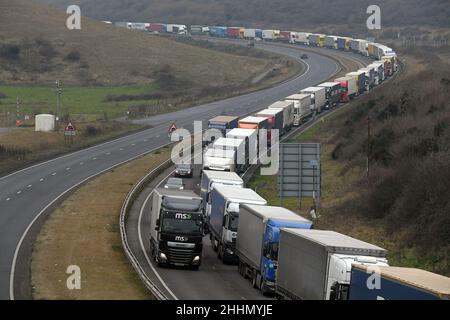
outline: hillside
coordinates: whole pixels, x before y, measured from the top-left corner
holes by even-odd
[[[147,22],[156,21],[162,21],[170,23],[239,25],[250,26],[311,27],[333,24],[338,25],[349,25],[354,28],[359,26],[365,28],[365,22],[367,18],[366,9],[374,1],[366,0],[338,0],[334,1],[326,0],[249,0],[245,1],[237,0],[138,0],[36,0],[65,7],[70,4],[80,3],[83,13],[94,18],[112,20],[130,20]],[[375,3],[382,8],[382,25],[387,26],[412,25],[429,25],[445,27],[449,26],[450,7],[447,0],[429,0],[425,2],[418,0],[380,0]]]
[[[416,267],[446,275],[450,275],[450,131],[450,59],[447,48],[421,47],[399,51],[401,59],[406,62],[404,70],[397,78],[365,95],[344,109],[339,110],[289,142],[320,142],[322,147],[322,189],[320,218],[315,225],[316,229],[334,230],[387,248],[390,265]],[[271,204],[278,205],[276,176],[256,176],[251,183]],[[307,217],[312,199],[302,199],[300,213]],[[297,198],[284,199],[284,204],[292,210],[299,210]],[[368,152],[370,161],[370,174],[367,178],[366,164]],[[370,141],[368,145],[367,117],[370,117]]]
[[[172,85],[191,87],[207,85],[217,87],[232,84],[236,85],[247,83],[270,67],[273,61],[252,57],[240,56],[197,47],[175,42],[164,38],[148,36],[142,33],[117,28],[83,17],[81,30],[67,30],[66,25],[67,16],[64,11],[57,10],[25,0],[0,1],[0,84],[41,84],[48,85],[59,79],[65,84],[114,85],[147,83],[156,79],[170,81]]]

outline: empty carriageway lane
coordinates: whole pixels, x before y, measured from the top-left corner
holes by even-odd
[[[169,142],[167,130],[171,122],[176,122],[177,126],[191,129],[193,120],[205,120],[219,114],[226,113],[240,115],[262,108],[302,88],[324,80],[336,71],[335,61],[316,54],[311,54],[307,62],[308,67],[304,74],[272,88],[168,114],[153,117],[145,120],[149,124],[155,127],[89,148],[39,164],[0,178],[0,299],[7,299],[29,297],[29,267],[31,248],[35,235],[45,217],[46,209],[50,207],[85,181],[120,164],[165,145]],[[282,53],[293,56],[297,55],[296,49],[282,48]]]

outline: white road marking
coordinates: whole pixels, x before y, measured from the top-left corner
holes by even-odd
[[[6,201],[10,201],[12,199],[8,197],[7,199],[6,197]]]
[[[20,190],[18,191],[17,192],[18,195],[22,193],[22,191]]]
[[[30,183],[27,187],[27,188],[31,188],[32,186]]]
[[[158,279],[170,295],[176,300],[178,300],[178,299],[175,295],[170,289],[159,274],[153,265],[145,249],[143,242],[141,231],[141,223],[144,209],[146,205],[153,193],[153,190],[146,198],[142,206],[139,214],[138,223],[138,236],[141,248],[142,251],[148,264]],[[158,186],[170,176],[172,175],[173,171],[158,184]]]
[[[38,181],[43,182],[44,180],[44,178],[42,178]]]
[[[135,146],[135,143],[132,143],[131,146]]]
[[[84,165],[84,162],[80,162],[79,164],[80,166]]]
[[[56,172],[52,173],[52,176],[55,176],[56,174]]]
[[[67,167],[66,170],[67,171],[71,169],[70,167]]]
[[[96,160],[98,158],[94,157],[93,156],[92,160]]]
[[[132,161],[166,146],[171,145],[169,143],[162,146],[151,149],[128,159],[111,166],[86,178],[67,189],[54,199],[34,217],[34,219],[30,222],[25,231],[22,235],[15,249],[14,255],[11,266],[9,286],[9,290],[10,300],[14,300],[14,287],[15,269],[17,261],[19,251],[22,244],[29,231],[34,224],[42,215],[46,210],[54,204],[62,197],[66,194],[78,187],[87,181],[104,173],[112,169]]]
[[[121,148],[118,150],[122,151],[125,149]]]
[[[111,152],[106,152],[108,153],[104,153],[107,155],[111,155]]]

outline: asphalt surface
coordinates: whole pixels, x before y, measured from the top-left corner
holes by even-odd
[[[260,300],[273,299],[273,297],[263,296],[258,290],[254,289],[249,281],[242,278],[237,271],[237,266],[225,265],[217,258],[217,253],[213,251],[208,235],[204,239],[204,247],[202,255],[202,264],[199,271],[194,271],[172,267],[158,268],[149,255],[150,249],[150,228],[152,193],[154,188],[163,186],[169,177],[174,177],[173,167],[166,170],[155,179],[140,193],[139,197],[135,200],[126,220],[126,231],[131,249],[145,273],[164,294],[168,299],[221,300],[225,299],[236,300]],[[200,180],[199,175],[202,167],[196,164],[193,178],[183,178],[186,188],[200,194]],[[299,129],[303,130],[312,124],[312,120]]]
[[[0,299],[31,298],[29,284],[30,274],[29,270],[32,244],[49,208],[55,205],[77,187],[92,177],[158,148],[170,142],[166,132],[173,121],[180,127],[192,130],[194,120],[205,120],[220,114],[241,115],[259,109],[298,91],[303,88],[323,81],[335,72],[337,67],[334,61],[319,54],[309,53],[309,58],[305,61],[308,65],[306,72],[300,76],[268,89],[167,114],[160,115],[139,121],[154,126],[153,128],[41,163],[0,178]],[[299,59],[298,49],[268,44],[257,44],[262,49],[283,54]],[[360,61],[370,61],[360,56],[353,56]],[[336,55],[352,55],[333,50]]]

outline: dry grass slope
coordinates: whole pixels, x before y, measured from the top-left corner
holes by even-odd
[[[136,83],[147,83],[156,77],[162,66],[170,65],[173,75],[195,84],[218,86],[231,83],[242,83],[262,72],[267,66],[267,60],[247,57],[239,57],[229,54],[190,46],[159,37],[152,37],[145,34],[115,27],[83,17],[81,30],[67,30],[66,25],[67,15],[62,11],[33,3],[28,0],[0,1],[0,49],[0,83],[37,83],[48,84],[58,78],[67,84],[97,84],[106,85]]]

